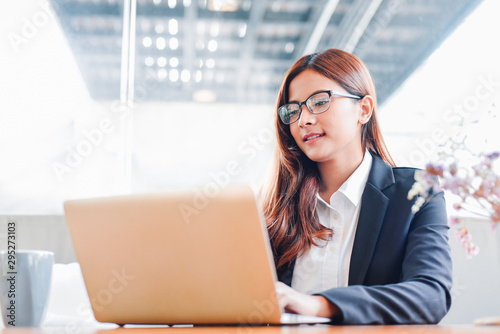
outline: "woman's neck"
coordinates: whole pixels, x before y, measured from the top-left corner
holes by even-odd
[[[331,197],[353,173],[359,166],[362,163],[364,155],[364,150],[357,151],[346,156],[329,160],[329,161],[318,163],[318,168],[321,178],[321,182],[319,190],[319,194],[325,201],[329,203]]]

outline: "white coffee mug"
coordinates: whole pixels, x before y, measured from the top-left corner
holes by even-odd
[[[44,318],[51,286],[52,270],[54,262],[54,253],[49,251],[35,250],[20,250],[16,251],[0,251],[1,267],[1,280],[0,284],[1,310],[3,321],[5,326],[40,326]]]

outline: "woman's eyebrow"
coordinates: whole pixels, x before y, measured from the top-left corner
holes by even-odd
[[[304,101],[309,98],[313,95],[317,93],[322,92],[330,91],[333,89],[319,89],[310,94],[307,98],[303,100]],[[288,103],[298,103],[303,101],[296,100],[290,99]]]

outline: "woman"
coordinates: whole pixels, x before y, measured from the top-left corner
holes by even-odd
[[[395,167],[384,143],[376,116],[376,96],[371,76],[362,62],[354,56],[341,50],[331,49],[324,52],[302,57],[292,67],[287,74],[278,95],[276,124],[277,132],[277,148],[275,153],[273,174],[263,191],[262,200],[280,282],[275,283],[280,306],[287,312],[330,317],[334,323],[351,324],[438,323],[447,312],[451,303],[451,261],[447,235],[448,229],[443,192],[437,193],[414,214],[411,209],[413,202],[406,198],[413,183],[415,169]]]

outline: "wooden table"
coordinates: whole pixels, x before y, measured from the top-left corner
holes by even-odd
[[[168,334],[172,333],[179,334],[199,334],[203,333],[214,334],[276,334],[280,333],[289,334],[314,334],[318,333],[325,334],[329,333],[336,334],[340,333],[355,334],[382,334],[391,333],[412,334],[416,333],[435,334],[467,334],[500,333],[500,326],[446,325],[433,325],[389,326],[353,326],[301,325],[303,326],[242,327],[235,327],[231,326],[221,327],[147,327],[130,327],[100,330],[89,328],[5,328],[0,330],[0,334]]]

